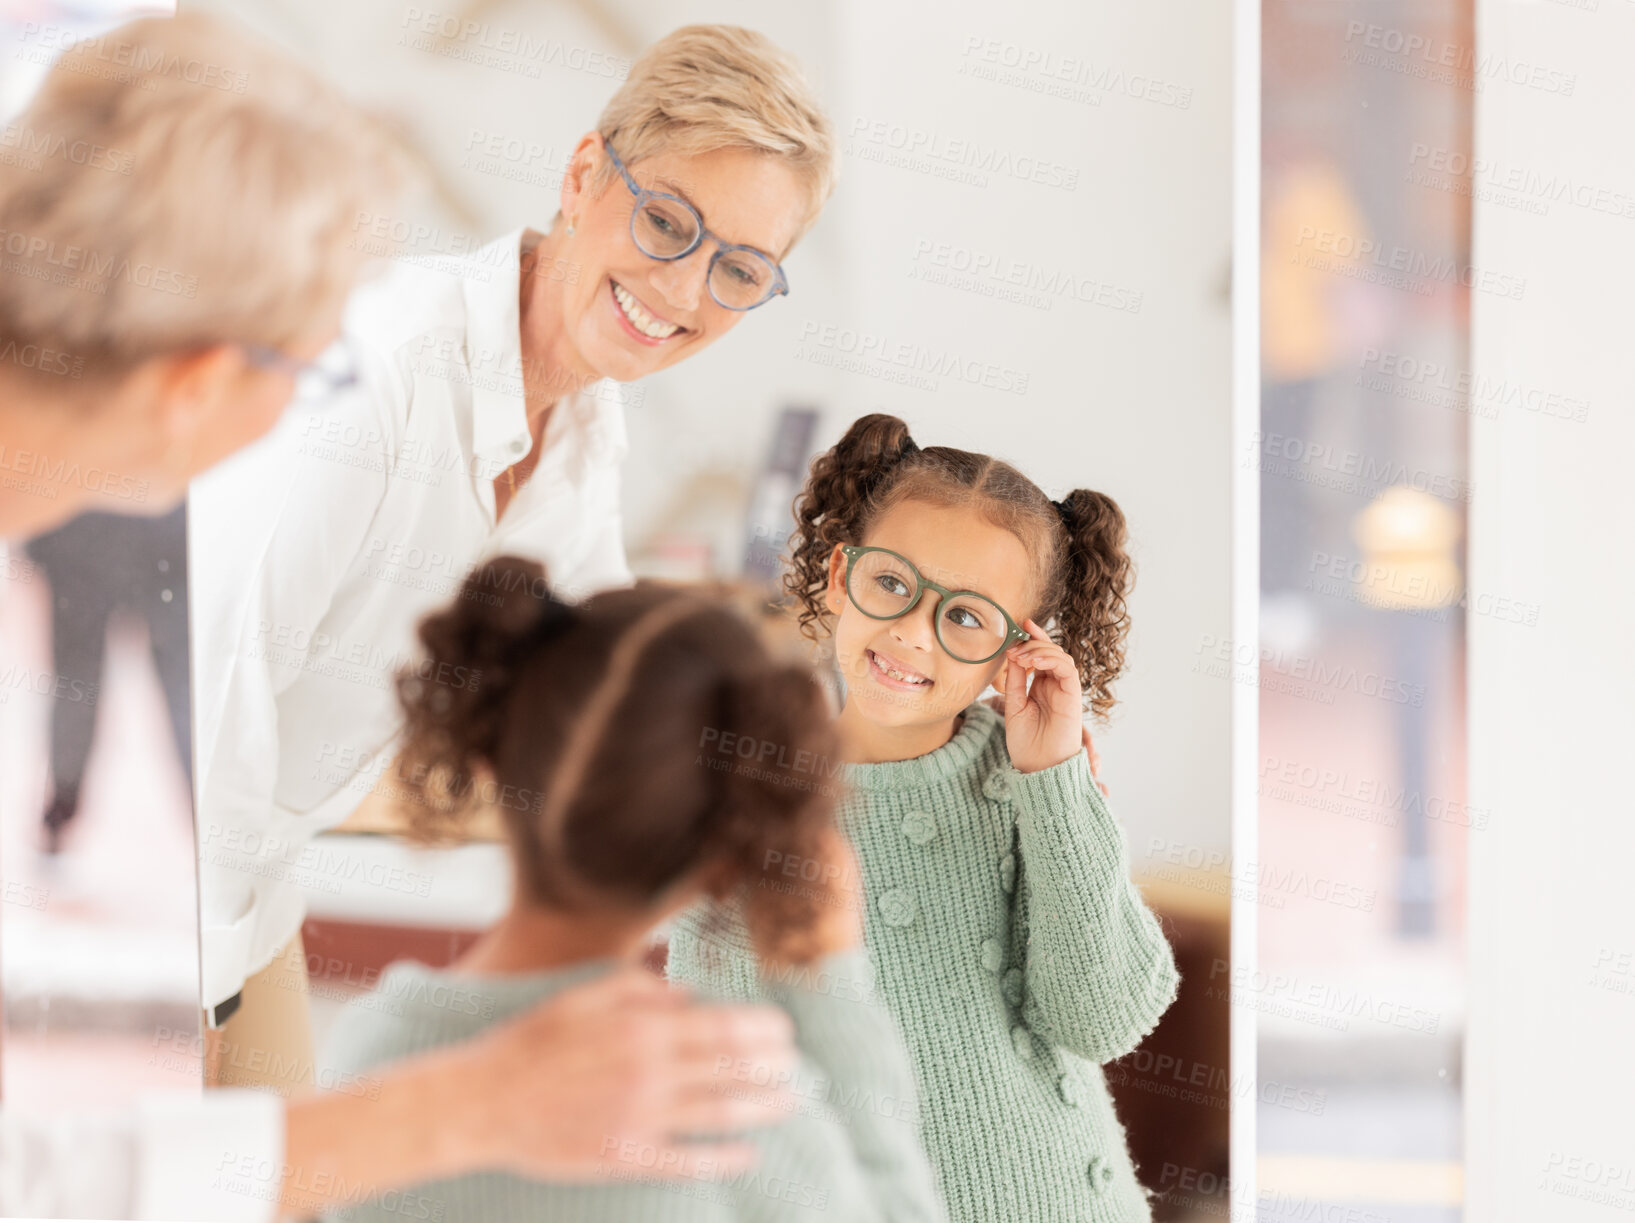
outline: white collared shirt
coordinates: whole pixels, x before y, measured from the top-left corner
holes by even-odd
[[[524,231],[516,231],[463,259],[400,264],[353,295],[344,330],[360,375],[360,387],[293,410],[271,437],[193,483],[189,516],[204,1003],[210,1007],[234,994],[300,928],[303,888],[334,886],[311,838],[347,817],[385,772],[400,721],[392,675],[418,658],[416,628],[422,616],[451,602],[470,567],[496,554],[518,554],[543,561],[554,588],[573,598],[631,582],[621,537],[619,468],[627,449],[620,386],[609,381],[560,400],[549,416],[539,464],[496,522],[493,481],[532,448],[521,384],[519,265]]]

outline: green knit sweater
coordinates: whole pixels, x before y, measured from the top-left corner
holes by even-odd
[[[1175,995],[1178,977],[1166,939],[1129,878],[1123,838],[1080,753],[1056,767],[1025,775],[1010,765],[1001,715],[978,703],[946,746],[904,762],[846,766],[851,791],[841,818],[857,849],[866,893],[865,937],[878,973],[878,989],[904,1029],[921,1091],[925,1139],[952,1220],[961,1223],[1126,1223],[1151,1218],[1099,1065],[1129,1051],[1152,1029]],[[739,913],[713,905],[685,912],[672,935],[668,970],[674,979],[743,998],[757,997],[762,989]]]
[[[428,1183],[393,1193],[329,1218],[388,1223],[419,1219],[439,1223],[554,1223],[571,1220],[587,1223],[792,1223],[831,1220],[868,1223],[943,1223],[947,1219],[917,1132],[920,1112],[908,1057],[894,1022],[875,996],[870,958],[860,948],[764,983],[764,994],[791,1013],[803,1061],[791,1085],[797,1104],[788,1121],[752,1133],[759,1161],[747,1172],[674,1181],[654,1182],[651,1173],[657,1151],[613,1143],[608,1154],[616,1169],[598,1184],[542,1185],[497,1172]],[[325,1043],[326,1067],[354,1073],[465,1038],[572,985],[610,970],[611,962],[598,961],[556,971],[501,977],[467,976],[402,961],[385,972],[377,989],[346,1008]],[[751,1074],[738,1084],[730,1071],[722,1083],[726,1089],[753,1091],[758,1081]]]

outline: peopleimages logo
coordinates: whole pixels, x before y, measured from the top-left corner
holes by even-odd
[[[1049,159],[1018,153],[974,140],[896,123],[859,116],[854,119],[849,134],[853,143],[847,151],[860,158],[935,173],[940,177],[951,177],[948,170],[957,170],[978,176],[967,180],[986,187],[988,174],[1071,191],[1078,188],[1080,170]]]
[[[36,279],[75,284],[97,293],[103,292],[110,281],[123,281],[139,287],[193,299],[196,295],[199,278],[143,261],[71,244],[59,244],[54,240],[0,228],[0,252],[25,262],[5,270]]]
[[[42,373],[77,379],[82,376],[84,359],[43,345],[7,341],[0,345],[0,364],[8,364]]]
[[[1539,206],[1528,211],[1546,212],[1549,203],[1560,203],[1627,219],[1635,217],[1635,194],[1578,180],[1557,171],[1544,172],[1468,154],[1461,150],[1432,146],[1423,142],[1413,142],[1409,159],[1410,173],[1417,171],[1422,175],[1407,181],[1446,188],[1447,182],[1429,176],[1444,175],[1453,180],[1470,179],[1496,192],[1509,192],[1520,199]]]
[[[1565,97],[1573,95],[1578,75],[1520,59],[1480,51],[1473,45],[1463,45],[1415,32],[1354,19],[1348,22],[1342,60],[1478,91],[1489,81],[1499,81]]]
[[[87,467],[39,452],[21,449],[13,450],[0,441],[0,472],[16,472],[38,479],[53,487],[72,486],[121,500],[144,501],[149,490],[149,482],[93,466]]]
[[[30,125],[13,123],[0,130],[0,149],[14,149],[20,154],[33,159],[33,169],[45,158],[60,159],[79,165],[130,176],[134,165],[134,155],[83,140],[70,140],[62,134],[38,131]]]
[[[1426,294],[1433,285],[1457,283],[1465,288],[1519,301],[1524,296],[1527,280],[1489,270],[1448,256],[1381,242],[1372,238],[1302,224],[1295,244],[1298,248],[1290,260],[1315,269]]]
[[[530,76],[538,78],[541,68],[561,69],[621,80],[628,76],[630,59],[588,48],[565,43],[558,39],[470,19],[457,14],[408,7],[402,16],[400,43],[422,50],[435,50],[443,54],[454,54],[428,40],[436,39],[524,64]],[[469,55],[454,55],[455,58],[474,58]]]
[[[63,57],[55,63],[58,69],[118,79],[126,79],[167,76],[198,86],[242,94],[248,89],[249,79],[247,72],[142,45],[111,35],[86,38],[70,27],[28,21],[22,24],[17,40],[33,46],[34,54],[17,53],[33,62],[49,62],[48,56],[60,51]],[[144,81],[143,88],[152,89],[151,83]]]
[[[1027,394],[1029,373],[978,359],[962,351],[898,339],[867,330],[808,320],[803,323],[798,339],[803,346],[810,346],[814,355],[823,354],[830,358],[821,362],[862,373],[910,383],[932,391],[939,388],[938,378],[946,377],[975,386],[1021,395]],[[796,357],[808,355],[797,350]]]

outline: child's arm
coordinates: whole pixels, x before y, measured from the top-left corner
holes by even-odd
[[[709,996],[735,1001],[762,1001],[765,997],[759,968],[739,905],[703,900],[678,914],[669,934],[666,973],[669,980]]]
[[[1129,1052],[1156,1024],[1175,996],[1178,978],[1172,954],[1157,921],[1130,880],[1123,836],[1093,779],[1082,751],[1062,763],[1036,772],[1008,772],[1009,791],[1016,808],[1018,839],[1015,946],[1024,967],[1022,1018],[1037,1035],[1099,1064]]]
[[[763,1173],[798,1181],[795,1192],[811,1200],[821,1193],[826,1211],[834,1207],[836,1217],[884,1223],[938,1221],[946,1218],[921,1141],[918,1096],[912,1066],[896,1022],[875,996],[872,965],[861,947],[831,955],[809,967],[763,968],[755,957],[739,906],[706,902],[678,916],[671,935],[667,972],[671,980],[705,993],[732,999],[776,1001],[795,1018],[797,1044],[809,1065],[796,1089],[802,1111],[838,1117],[843,1156],[812,1167],[809,1152],[786,1152],[787,1143],[801,1141],[801,1127],[768,1131],[760,1140],[765,1156]],[[744,1220],[782,1220],[801,1213],[780,1199],[745,1192],[738,1203]]]
[[[1005,775],[1016,810],[1018,857],[1012,952],[1022,967],[1021,1015],[1029,1030],[1063,1048],[1101,1064],[1130,1051],[1157,1022],[1174,997],[1178,979],[1172,955],[1157,922],[1130,881],[1122,833],[1114,821],[1082,751],[1082,688],[1076,664],[1034,619],[1023,622],[1031,638],[1006,652],[1006,744],[1013,768]]]
[[[810,966],[764,970],[762,979],[771,998],[783,1005],[795,1019],[797,1045],[820,1077],[795,1085],[800,1104],[837,1119],[844,1157],[829,1160],[830,1168],[813,1171],[813,1180],[830,1189],[823,1205],[832,1217],[869,1223],[940,1223],[947,1218],[921,1138],[918,1093],[910,1058],[895,1020],[875,994],[873,966],[861,947],[830,955]],[[762,1201],[744,1216],[758,1221],[785,1220],[796,1214],[783,1202]],[[772,1148],[802,1142],[797,1127],[770,1131],[764,1143],[770,1165]]]

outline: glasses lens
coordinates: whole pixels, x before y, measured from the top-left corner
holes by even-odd
[[[741,250],[724,252],[712,268],[710,287],[718,302],[730,308],[745,309],[763,302],[771,293],[776,277],[775,268],[767,259],[753,252]]]
[[[966,662],[983,662],[994,656],[1003,644],[1009,629],[1004,614],[996,604],[980,595],[962,594],[944,602],[939,611],[936,630],[944,647],[955,659]]]
[[[699,221],[681,202],[673,199],[656,198],[649,200],[639,208],[633,220],[633,232],[638,246],[648,255],[659,258],[670,258],[679,255],[696,241],[699,231]]]
[[[876,551],[862,554],[851,568],[848,592],[853,602],[864,614],[877,618],[891,618],[902,614],[910,605],[915,596],[917,583],[915,575],[905,562],[888,553]]]

